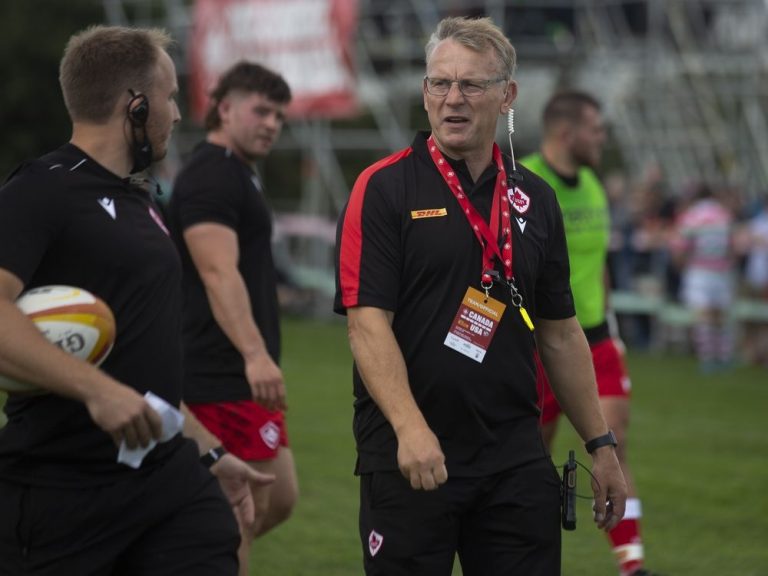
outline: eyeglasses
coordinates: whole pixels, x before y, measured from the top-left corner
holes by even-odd
[[[485,80],[468,80],[464,79],[458,80],[453,80],[442,78],[432,78],[425,75],[424,82],[426,90],[429,94],[436,96],[447,96],[453,84],[456,83],[461,93],[467,97],[475,97],[484,94],[491,85],[500,82],[508,80],[503,77]]]

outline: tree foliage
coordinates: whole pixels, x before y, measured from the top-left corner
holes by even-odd
[[[58,66],[66,42],[72,34],[89,25],[103,23],[104,13],[101,2],[97,0],[6,0],[0,4],[0,68],[3,72],[4,84],[0,92],[0,125],[2,129],[2,144],[0,148],[0,179],[4,179],[14,167],[24,160],[38,156],[66,142],[70,136],[70,123],[63,101],[58,81]]]

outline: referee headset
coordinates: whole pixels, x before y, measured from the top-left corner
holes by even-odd
[[[512,171],[507,177],[507,183],[510,188],[512,188],[517,184],[523,181],[523,177],[517,169],[517,165],[515,159],[512,141],[512,137],[514,133],[514,109],[510,108],[507,114],[507,130],[509,139],[510,153],[512,164]]]
[[[127,118],[131,126],[132,136],[131,147],[131,151],[134,163],[130,173],[132,174],[144,170],[151,164],[153,157],[153,152],[151,144],[147,135],[146,126],[148,120],[150,109],[149,100],[145,94],[137,93],[130,89],[131,98],[126,109]]]

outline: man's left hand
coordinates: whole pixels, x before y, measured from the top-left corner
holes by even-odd
[[[627,496],[627,486],[614,449],[610,445],[594,450],[592,472],[593,476],[592,485],[595,500],[593,505],[594,519],[597,527],[607,532],[613,529],[624,516]]]

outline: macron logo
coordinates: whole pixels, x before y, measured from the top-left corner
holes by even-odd
[[[114,221],[116,218],[116,210],[113,198],[110,198],[105,197],[97,200],[99,204],[111,217]]]

